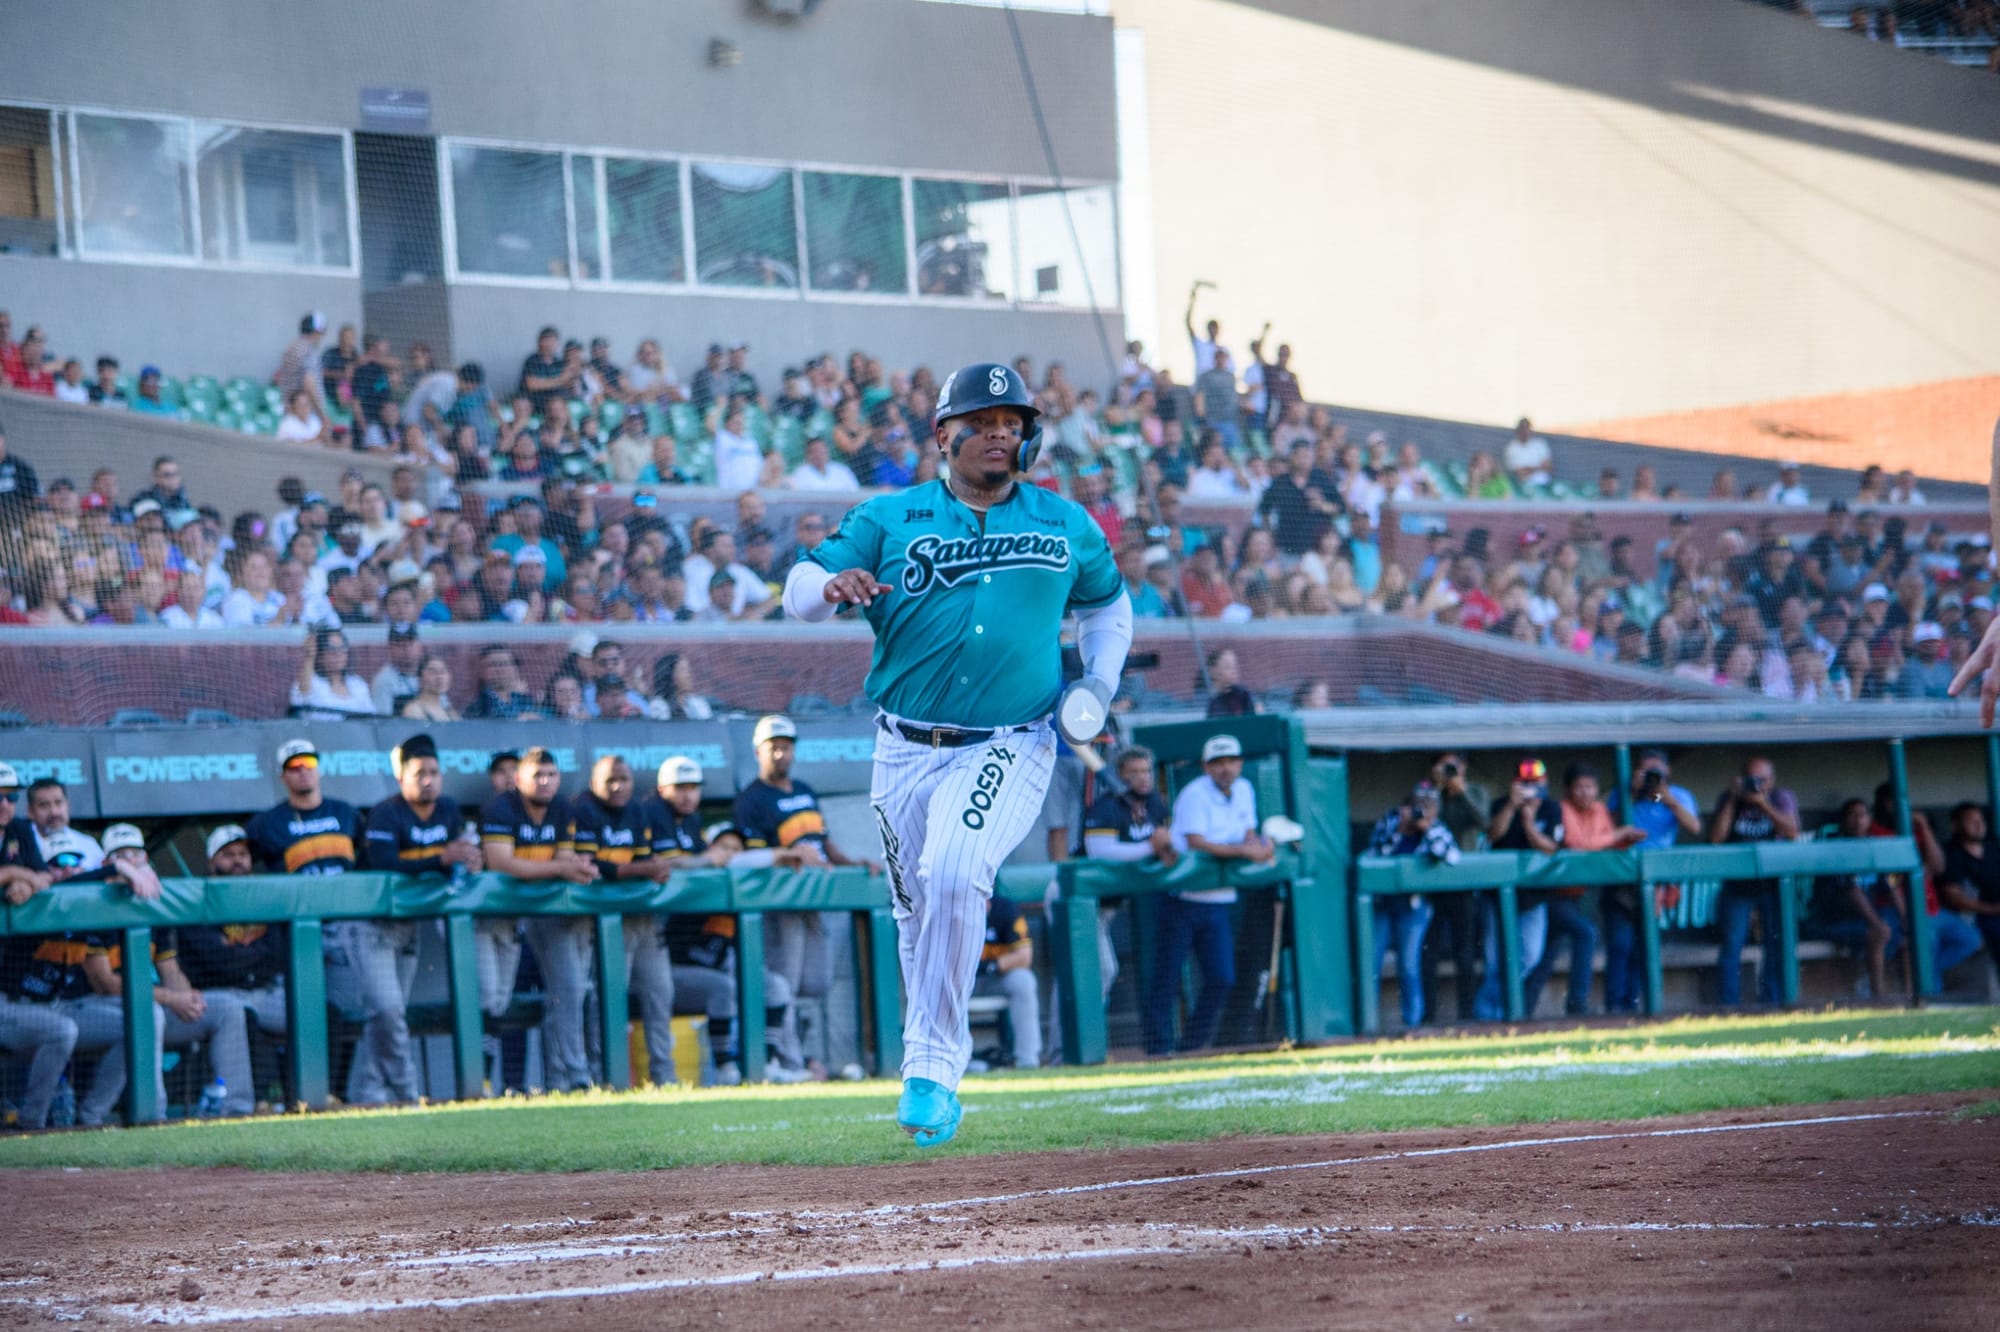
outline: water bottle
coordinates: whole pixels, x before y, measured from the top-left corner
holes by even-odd
[[[77,1102],[74,1090],[66,1074],[61,1078],[50,1108],[49,1119],[50,1126],[67,1128],[75,1125],[77,1117]]]
[[[219,1117],[225,1113],[227,1097],[227,1088],[224,1080],[219,1075],[205,1088],[200,1097],[197,1108],[197,1116],[205,1119]]]

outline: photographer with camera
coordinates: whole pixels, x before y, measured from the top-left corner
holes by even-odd
[[[1551,855],[1559,849],[1565,834],[1561,802],[1549,797],[1547,765],[1537,757],[1521,759],[1507,794],[1493,801],[1488,826],[1489,845],[1494,851],[1532,851]],[[1482,893],[1479,907],[1482,933],[1485,940],[1485,975],[1475,1000],[1475,1015],[1484,1022],[1504,1019],[1504,979],[1500,956],[1498,903],[1495,894]],[[1517,920],[1519,966],[1524,978],[1540,963],[1546,941],[1548,918],[1545,893],[1519,893]]]
[[[1383,962],[1392,943],[1396,950],[1403,1026],[1414,1030],[1425,1017],[1424,988],[1421,979],[1421,958],[1424,940],[1432,917],[1432,904],[1425,894],[1400,894],[1374,896],[1373,906],[1376,949],[1374,983],[1379,986]],[[1441,816],[1441,791],[1431,781],[1420,781],[1403,804],[1391,810],[1375,825],[1370,842],[1370,853],[1379,856],[1423,856],[1431,860],[1448,864],[1457,862],[1460,848]]]
[[[1780,999],[1778,971],[1772,951],[1779,927],[1778,880],[1772,879],[1725,881],[1717,906],[1720,941],[1718,956],[1718,1001],[1725,1006],[1741,1003],[1740,955],[1747,938],[1753,909],[1760,919],[1765,958],[1759,974],[1758,1000],[1775,1005]],[[1795,839],[1799,832],[1798,806],[1792,791],[1776,786],[1774,765],[1761,755],[1745,761],[1738,779],[1722,793],[1711,820],[1708,837],[1711,844],[1764,842]]]
[[[1615,793],[1609,803],[1614,817],[1646,834],[1638,844],[1641,851],[1673,847],[1682,834],[1698,838],[1703,832],[1697,798],[1686,788],[1670,783],[1671,769],[1665,750],[1650,748],[1638,752],[1629,800]],[[1606,955],[1605,974],[1605,1006],[1608,1013],[1638,1012],[1640,979],[1634,962],[1642,905],[1636,885],[1616,885],[1606,888],[1601,906]],[[1678,901],[1678,885],[1656,885],[1657,894]]]
[[[1473,893],[1446,893],[1434,898],[1432,928],[1426,933],[1423,962],[1423,981],[1427,1010],[1434,1018],[1440,1016],[1439,964],[1448,953],[1455,968],[1456,1020],[1465,1021],[1473,1019],[1479,985],[1478,898]],[[1434,755],[1428,779],[1439,793],[1439,818],[1462,853],[1481,850],[1487,829],[1489,800],[1485,787],[1469,779],[1465,755],[1454,750]]]

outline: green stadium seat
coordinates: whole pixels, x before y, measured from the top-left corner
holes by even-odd
[[[202,422],[213,422],[219,406],[213,398],[190,394],[183,403],[183,410],[191,420]]]
[[[773,444],[784,456],[788,468],[798,466],[804,459],[803,448],[805,437],[804,424],[792,415],[775,419],[772,430]]]
[[[181,406],[184,400],[184,392],[182,382],[174,377],[163,375],[160,380],[159,391],[161,400],[173,406]]]
[[[669,408],[672,431],[678,441],[684,444],[691,443],[703,437],[702,419],[690,403],[676,402]]]
[[[608,398],[599,408],[597,415],[601,433],[605,435],[615,434],[621,429],[624,416],[625,404]]]
[[[221,391],[221,385],[215,377],[206,375],[197,375],[188,377],[184,386],[184,392],[191,394],[200,393],[213,398]]]
[[[647,435],[655,437],[668,432],[669,420],[667,412],[657,404],[648,404],[645,409]]]
[[[1260,457],[1269,458],[1272,452],[1269,435],[1262,428],[1253,428],[1248,433],[1248,443],[1251,450]]]
[[[221,429],[230,430],[237,430],[240,426],[240,417],[232,411],[224,409],[215,412],[210,419],[210,423]]]
[[[822,436],[830,437],[835,423],[834,413],[824,408],[820,408],[811,415],[805,426],[807,437]]]

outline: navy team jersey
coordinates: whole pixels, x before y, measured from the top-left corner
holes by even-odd
[[[301,811],[284,802],[254,817],[245,829],[253,853],[263,870],[288,874],[331,875],[355,870],[358,861],[357,846],[361,825],[357,809],[341,801],[324,798],[313,810]]]
[[[787,848],[804,841],[814,842],[824,851],[828,832],[816,793],[804,782],[793,780],[790,791],[784,791],[757,778],[739,793],[734,806],[734,821],[749,848]]]
[[[287,970],[287,935],[282,924],[235,924],[231,925],[182,926],[178,930],[179,959],[184,973],[195,989],[263,989],[283,980]]]
[[[892,589],[861,611],[876,633],[866,696],[893,714],[925,722],[966,727],[1012,726],[1033,722],[1052,714],[1062,687],[1060,629],[1068,611],[1102,609],[1123,595],[1123,583],[1102,530],[1081,506],[1047,490],[1017,482],[1005,500],[981,514],[960,502],[942,479],[864,501],[843,516],[836,531],[804,558],[833,573],[862,568]]]
[[[421,817],[401,794],[379,803],[370,811],[366,831],[366,859],[371,870],[416,875],[445,875],[442,851],[465,831],[465,821],[459,805],[452,798],[440,796],[428,817]]]
[[[686,815],[680,815],[663,799],[652,797],[643,802],[653,855],[668,858],[702,855],[708,850],[699,810]]]
[[[567,803],[558,795],[538,819],[531,815],[519,791],[511,791],[494,798],[481,809],[480,836],[483,844],[499,846],[526,860],[552,860],[558,851],[573,851]]]
[[[997,973],[999,960],[1009,953],[1030,944],[1029,924],[1019,903],[995,893],[989,898],[984,939],[981,955],[982,971]]]
[[[1135,801],[1124,795],[1107,794],[1092,804],[1085,818],[1085,835],[1113,835],[1120,843],[1147,843],[1156,829],[1166,825],[1170,816],[1169,809],[1161,795],[1155,790],[1142,801]]]
[[[593,860],[606,880],[615,877],[619,867],[649,858],[653,850],[648,818],[640,801],[630,801],[621,809],[613,810],[590,791],[570,803],[570,831],[574,850],[579,855]]]

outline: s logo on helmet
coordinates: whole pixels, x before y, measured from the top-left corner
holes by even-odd
[[[995,365],[989,372],[988,388],[990,395],[999,396],[1006,394],[1009,388],[1007,371],[1003,368]]]

